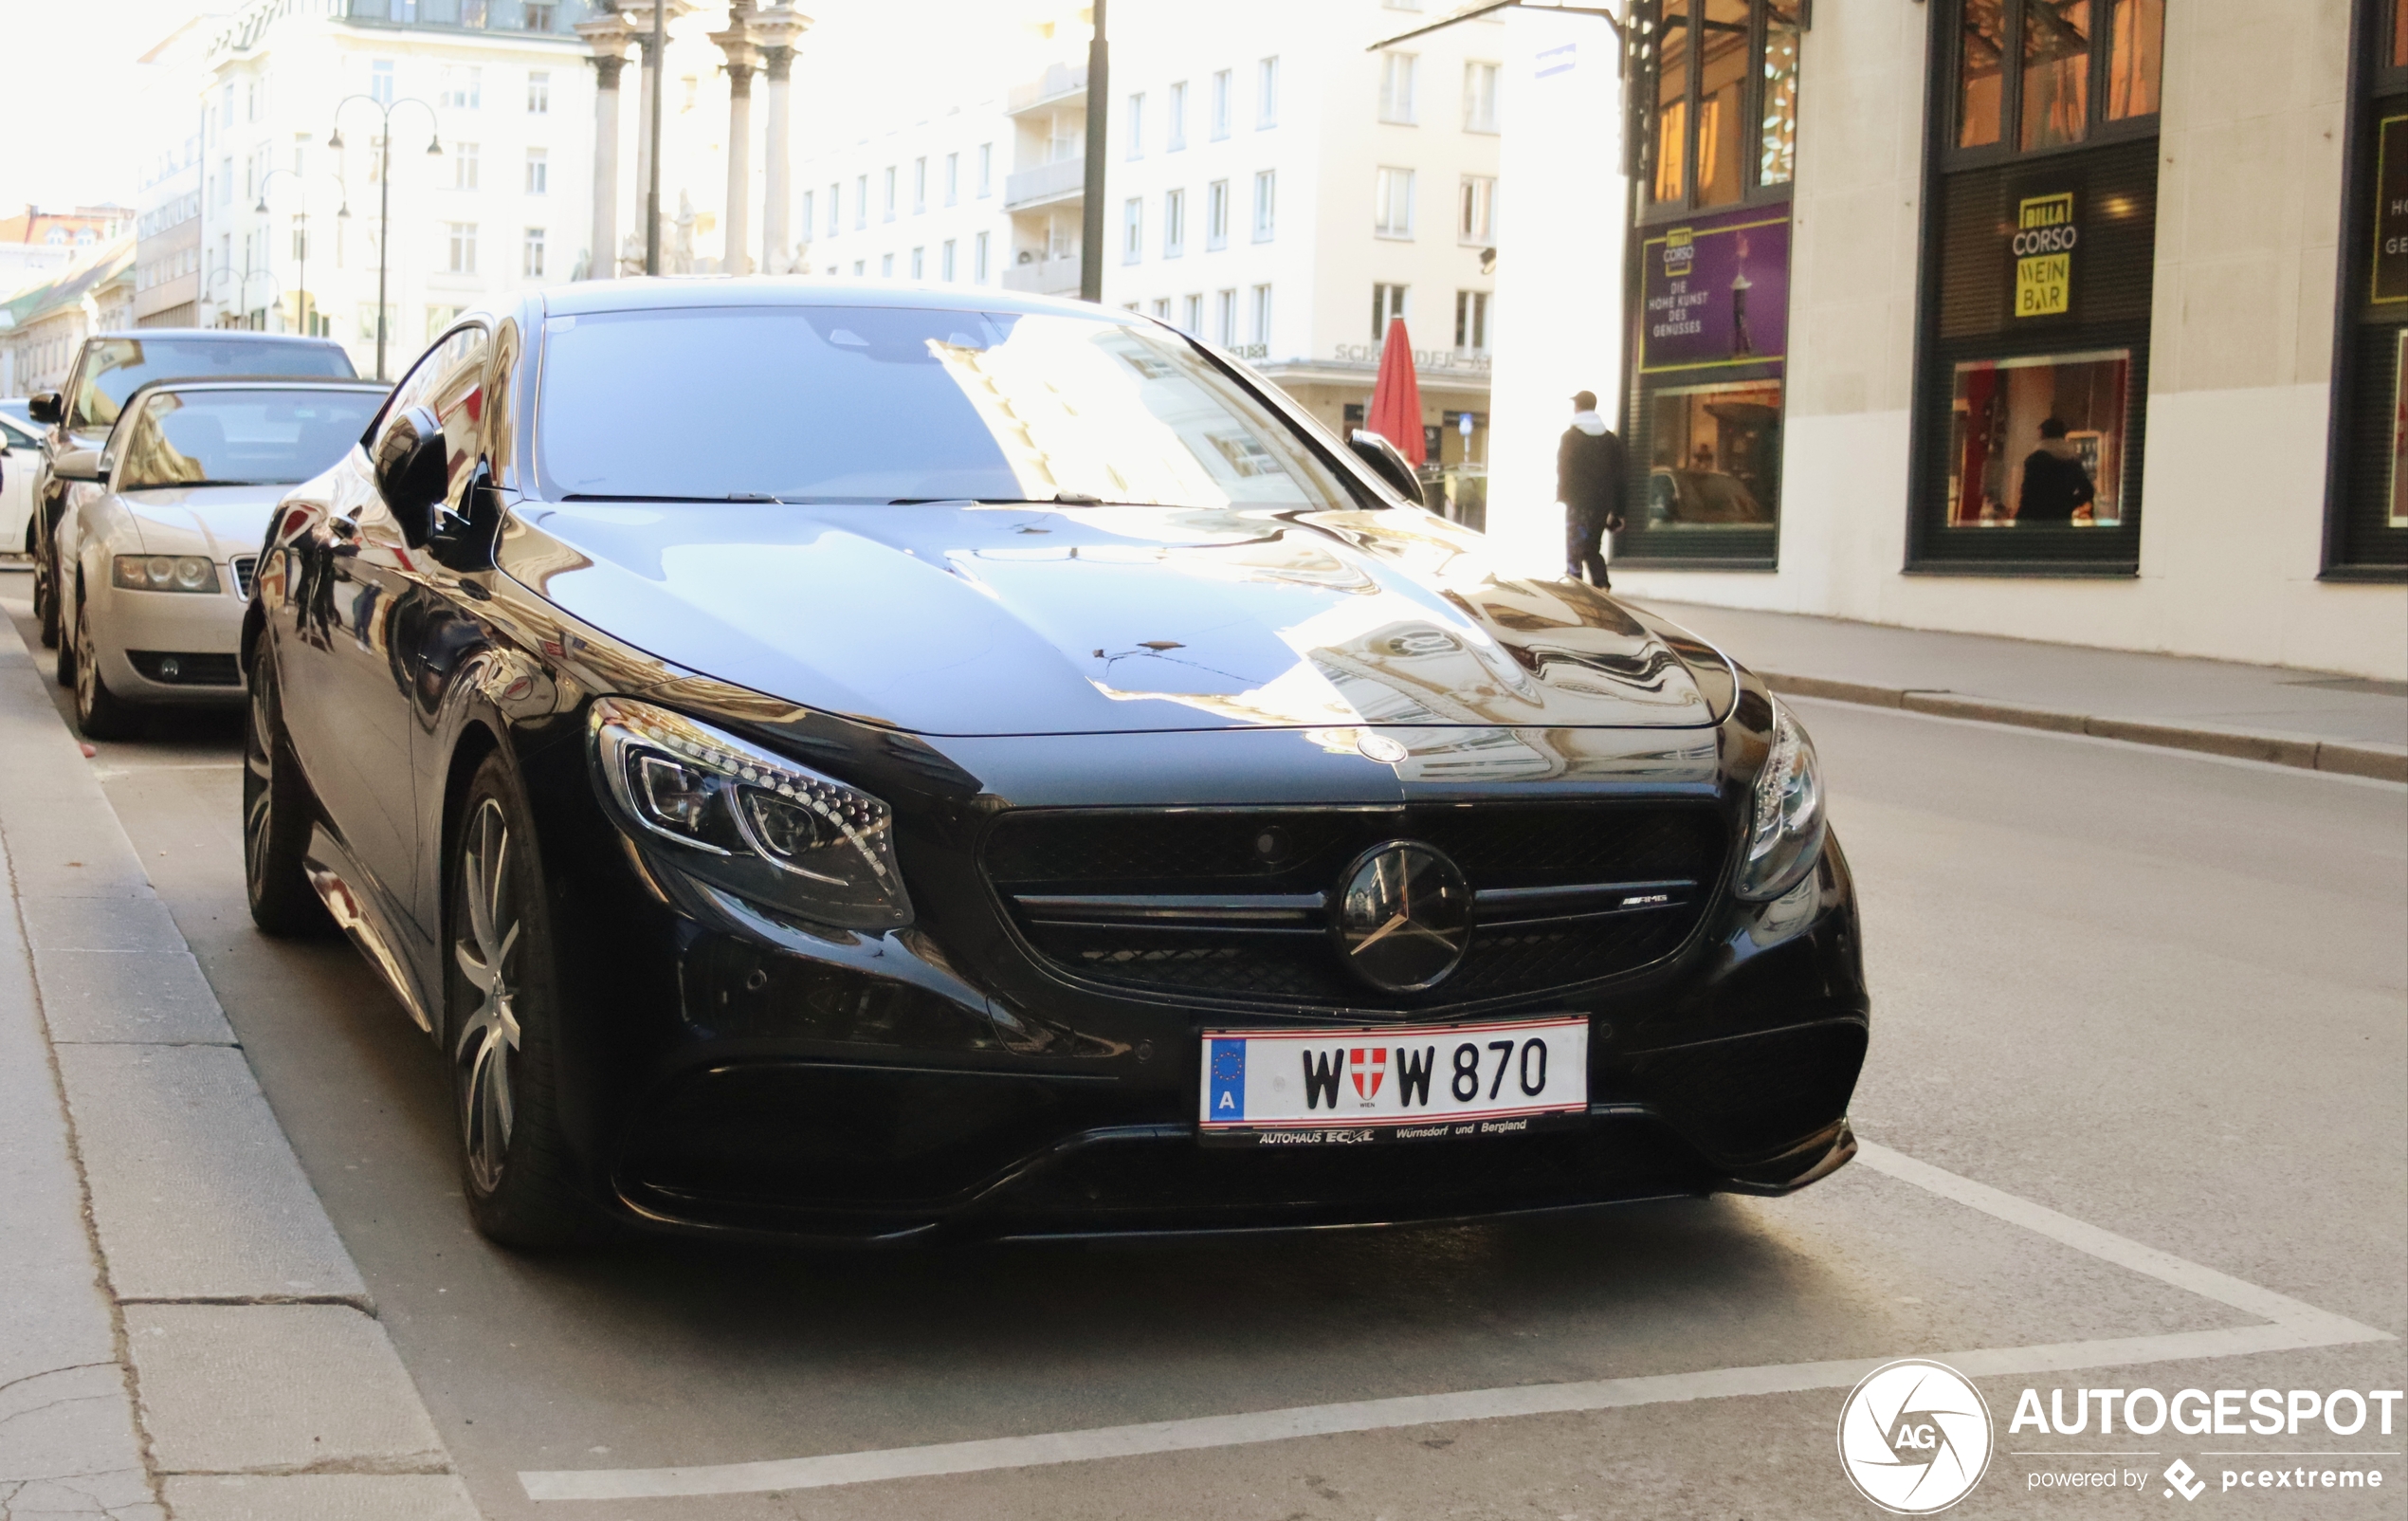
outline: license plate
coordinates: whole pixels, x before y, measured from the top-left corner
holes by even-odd
[[[1576,1016],[1509,1022],[1270,1033],[1209,1031],[1203,1036],[1199,1134],[1206,1145],[1339,1145],[1521,1134],[1575,1121],[1586,1112],[1588,1021]]]

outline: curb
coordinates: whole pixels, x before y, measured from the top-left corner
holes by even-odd
[[[1888,687],[1833,679],[1759,670],[1760,676],[1775,693],[1885,707],[2053,732],[2075,734],[2394,782],[2408,782],[2408,748],[2310,740],[2278,735],[2102,717],[1927,689]]]
[[[32,1445],[0,1430],[0,1480],[21,1512],[35,1499],[82,1514],[96,1475],[108,1480],[107,1514],[189,1521],[474,1521],[477,1512],[354,1263],[265,1097],[239,1040],[12,626],[0,640],[0,863],[11,902],[0,907],[0,1041],[26,1071],[41,1064],[44,1094],[18,1076],[11,1124],[0,1124],[0,1162],[15,1161],[0,1200],[0,1255],[26,1293],[0,1319],[79,1328],[75,1338],[0,1360],[0,1372],[77,1418]]]

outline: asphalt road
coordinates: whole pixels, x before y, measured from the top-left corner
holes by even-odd
[[[2160,1471],[2180,1457],[2208,1482],[2198,1506],[2273,1516],[2397,1516],[2408,1510],[2408,1402],[2351,1436],[2062,1435],[2008,1430],[2022,1389],[2362,1389],[2408,1385],[2408,1344],[2390,1339],[2271,1350],[2249,1293],[2266,1290],[2396,1338],[2408,1329],[2408,797],[2398,786],[1873,709],[1803,702],[1864,899],[1876,1030],[1855,1109],[1860,1133],[1886,1149],[1795,1199],[1645,1205],[1578,1222],[1132,1246],[1037,1246],[848,1257],[647,1244],[551,1260],[498,1253],[465,1225],[438,1057],[346,946],[271,943],[248,925],[240,879],[238,729],[231,715],[162,719],[143,742],[100,744],[92,763],[204,968],[481,1507],[490,1518],[1030,1517],[1871,1517],[1834,1453],[1844,1390],[1786,1370],[1825,1362],[1982,1350],[1998,1450],[1961,1516],[2167,1514]],[[1532,1414],[1526,1395],[1484,1396],[1438,1413],[1489,1415],[1263,1441],[1251,1427],[1179,1426],[1181,1450],[1040,1463],[1011,1448],[953,1474],[670,1498],[532,1499],[521,1475],[747,1463],[1371,1401],[1649,1377],[1590,1408]],[[2222,1475],[2275,1465],[2381,1471],[2380,1491],[2224,1492]],[[1722,1397],[1709,1372],[1771,1368],[1759,1392]],[[7,572],[0,597],[34,647],[23,574]],[[2130,1471],[2114,1490],[2055,1488],[2048,1475]],[[2063,1218],[2172,1255],[2143,1258]]]

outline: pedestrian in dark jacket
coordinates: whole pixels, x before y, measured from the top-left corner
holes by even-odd
[[[1624,526],[1623,497],[1628,470],[1624,444],[1597,413],[1596,394],[1583,390],[1571,398],[1577,411],[1558,448],[1558,496],[1566,512],[1567,578],[1588,578],[1598,587],[1610,587],[1608,567],[1599,543],[1603,533],[1618,531]]]
[[[2071,524],[2077,511],[2095,501],[2096,490],[2063,421],[2052,416],[2041,422],[2039,447],[2025,459],[2014,521],[2018,523]]]

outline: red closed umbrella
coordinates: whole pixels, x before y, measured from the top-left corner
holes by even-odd
[[[1388,439],[1417,470],[1427,460],[1421,405],[1407,326],[1400,317],[1392,317],[1386,333],[1378,371],[1365,427]]]

